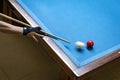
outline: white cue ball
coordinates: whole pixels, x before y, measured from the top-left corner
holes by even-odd
[[[77,47],[78,48],[82,48],[86,45],[82,42],[79,41],[75,42],[75,43]]]

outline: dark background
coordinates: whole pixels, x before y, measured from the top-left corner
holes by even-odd
[[[0,0],[0,12],[2,12],[2,6],[3,0]]]

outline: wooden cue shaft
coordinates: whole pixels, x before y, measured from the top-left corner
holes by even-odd
[[[13,21],[21,24],[26,26],[30,27],[32,26],[28,24],[16,19],[11,17],[4,14],[0,13],[0,16],[5,17],[3,18],[9,19]]]

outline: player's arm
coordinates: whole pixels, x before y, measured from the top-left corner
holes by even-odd
[[[21,27],[15,26],[5,22],[1,21],[0,22],[0,31],[6,33],[21,34],[20,35],[24,34],[23,33],[23,28]]]
[[[29,37],[35,41],[38,42],[37,38],[36,37],[36,36],[40,36],[41,38],[41,35],[40,35],[34,31],[29,31],[28,29],[30,29],[26,27],[27,28],[26,30],[25,27],[19,27],[19,26],[12,25],[8,23],[1,21],[0,22],[0,32],[8,33],[17,34],[24,35]],[[40,29],[38,28],[33,28],[37,31]]]

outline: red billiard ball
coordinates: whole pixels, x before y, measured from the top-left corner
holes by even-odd
[[[87,46],[88,48],[92,48],[94,44],[95,43],[91,40],[87,41]]]

